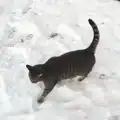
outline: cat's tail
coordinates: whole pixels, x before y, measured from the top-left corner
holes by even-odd
[[[89,47],[87,49],[88,51],[93,53],[94,54],[99,41],[100,37],[99,29],[98,28],[96,24],[92,19],[88,19],[89,24],[91,25],[94,32],[94,35],[93,40]]]

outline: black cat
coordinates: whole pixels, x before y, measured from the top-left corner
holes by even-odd
[[[49,94],[57,83],[58,82],[64,79],[67,79],[72,78],[78,76],[82,76],[82,78],[78,80],[81,81],[89,74],[89,73],[92,69],[95,63],[95,56],[94,56],[97,45],[99,41],[99,37],[100,37],[98,28],[95,22],[91,19],[88,19],[89,23],[92,27],[94,32],[94,37],[92,42],[88,48],[80,50],[72,51],[59,56],[50,58],[47,62],[43,64],[38,64],[33,66],[29,65],[26,65],[26,66],[29,71],[29,77],[32,83],[36,83],[40,81],[43,81],[45,86],[45,88],[42,94],[38,100],[38,103],[42,103],[47,95]]]

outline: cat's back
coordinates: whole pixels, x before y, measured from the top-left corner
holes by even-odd
[[[85,65],[83,64],[87,65],[88,62],[88,65],[91,60],[94,61],[94,58],[95,60],[94,54],[88,52],[84,50],[75,50],[77,51],[72,51],[64,54],[57,57],[53,57],[49,59],[46,63],[48,64],[46,65],[53,67],[51,66],[56,67],[65,66],[70,63],[71,64],[81,65],[79,64],[83,65],[81,64]]]
[[[93,58],[94,58],[94,54],[91,53],[85,50],[78,50],[70,52],[64,54],[59,57],[59,60],[63,62],[64,61],[74,61],[72,62],[77,61],[87,60]]]

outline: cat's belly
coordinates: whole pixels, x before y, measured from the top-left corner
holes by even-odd
[[[62,71],[59,76],[60,80],[66,79],[70,79],[76,77],[78,74],[79,76],[79,74],[78,70],[74,69],[69,69]]]

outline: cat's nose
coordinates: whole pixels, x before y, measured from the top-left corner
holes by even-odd
[[[33,83],[37,83],[37,80],[35,79],[33,80],[32,78],[31,81]]]
[[[36,83],[36,81],[32,80],[31,81],[32,83]]]

